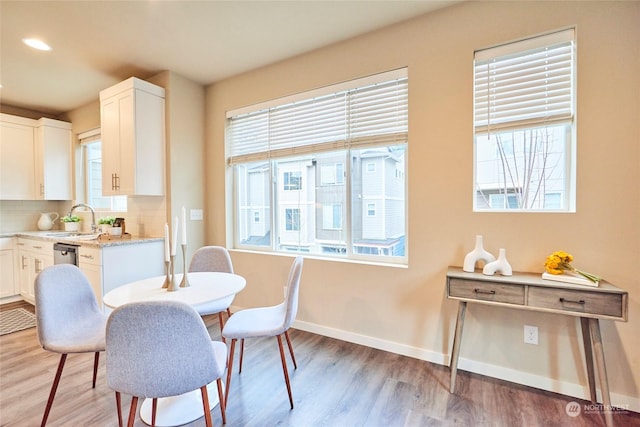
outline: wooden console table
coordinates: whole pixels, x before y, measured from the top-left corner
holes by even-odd
[[[478,272],[471,273],[465,272],[459,267],[449,267],[447,274],[447,298],[458,300],[459,304],[450,367],[451,372],[450,393],[455,391],[456,375],[466,309],[468,302],[520,309],[568,315],[580,318],[591,401],[597,404],[594,369],[597,369],[605,412],[606,426],[613,426],[613,421],[606,368],[599,324],[600,319],[627,321],[628,313],[628,293],[605,281],[601,281],[598,287],[581,286],[552,281],[543,280],[540,273],[520,273],[514,272],[512,276],[488,276]]]

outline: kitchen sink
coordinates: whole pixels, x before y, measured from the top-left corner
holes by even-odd
[[[55,237],[67,240],[93,240],[98,239],[99,233],[91,233],[71,232],[62,231],[58,232],[45,233],[45,235],[49,237]]]

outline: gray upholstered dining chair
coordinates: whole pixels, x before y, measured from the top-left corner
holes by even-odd
[[[230,387],[235,344],[237,340],[241,339],[241,348],[239,364],[239,374],[242,370],[242,365],[244,349],[244,342],[245,338],[268,337],[277,337],[283,370],[291,407],[294,407],[286,360],[283,349],[282,336],[285,337],[294,366],[297,370],[297,365],[288,331],[297,314],[299,287],[303,264],[303,256],[297,256],[291,267],[287,283],[287,293],[284,301],[276,306],[252,308],[241,310],[233,314],[224,326],[222,335],[231,341],[226,383],[226,399],[228,396]]]
[[[232,262],[229,253],[226,248],[218,246],[206,246],[198,249],[192,257],[189,267],[189,272],[217,272],[234,273]],[[218,314],[221,331],[224,324],[222,312],[226,311],[229,318],[231,313],[229,308],[234,299],[235,294],[226,298],[201,304],[194,307],[200,315]],[[215,286],[215,282],[210,285]]]
[[[207,385],[216,379],[223,423],[226,423],[225,404],[221,379],[225,371],[227,359],[227,348],[223,342],[212,341],[201,317],[190,305],[176,301],[147,301],[123,305],[112,312],[107,323],[106,334],[106,358],[107,380],[109,387],[115,391],[119,425],[122,426],[121,403],[121,392],[132,396],[128,425],[133,426],[139,397],[152,398],[152,425],[155,425],[157,398],[177,396],[197,389],[201,390],[206,426],[212,426]]]
[[[105,350],[105,330],[107,317],[101,311],[90,283],[84,274],[76,266],[69,264],[61,264],[48,267],[42,270],[35,279],[35,301],[36,321],[38,338],[41,345],[45,350],[61,354],[56,374],[50,392],[41,425],[46,425],[68,353],[94,353],[93,385],[95,389],[100,352]]]

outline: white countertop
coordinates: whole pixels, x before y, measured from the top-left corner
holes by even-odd
[[[100,248],[101,247],[147,243],[157,241],[162,241],[163,237],[153,237],[131,236],[131,238],[120,238],[113,236],[109,240],[97,239],[92,239],[88,240],[89,236],[85,234],[81,234],[77,236],[65,236],[63,230],[49,230],[47,231],[28,231],[6,232],[0,233],[0,237],[19,237],[34,238],[40,240],[66,243],[83,246]]]

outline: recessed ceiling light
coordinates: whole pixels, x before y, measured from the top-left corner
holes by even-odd
[[[35,49],[41,50],[44,51],[51,51],[52,49],[50,46],[43,41],[38,39],[32,38],[26,38],[22,40],[25,44]]]

